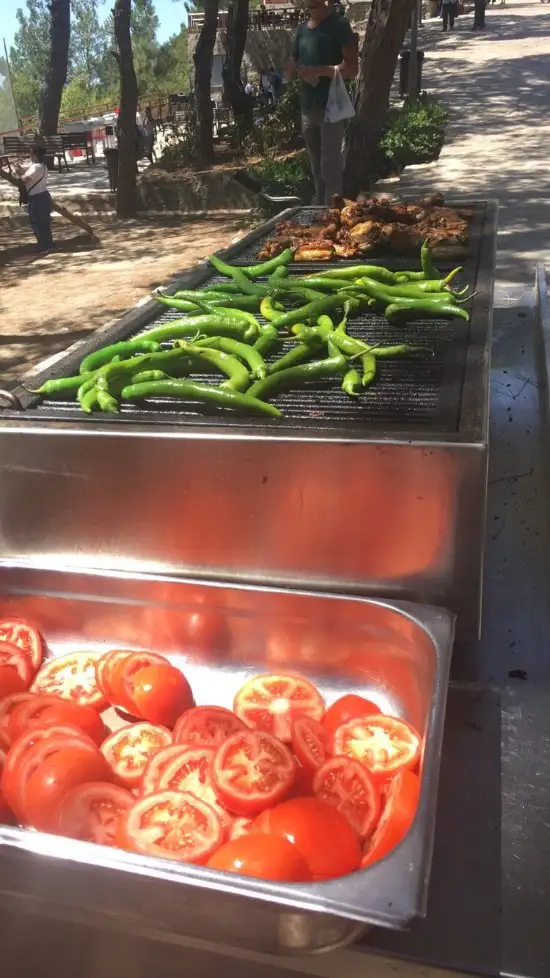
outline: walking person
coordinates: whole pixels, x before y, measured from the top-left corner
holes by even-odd
[[[51,198],[47,189],[48,171],[44,159],[46,150],[42,144],[36,143],[31,146],[30,165],[17,167],[21,180],[20,203],[27,203],[30,224],[37,240],[37,253],[45,253],[53,248],[53,243],[51,219]]]
[[[142,128],[144,136],[143,142],[144,146],[143,150],[145,157],[149,159],[151,165],[156,157],[154,148],[155,138],[155,124],[152,115],[152,111],[150,106],[146,106],[144,117],[142,124]]]
[[[472,30],[481,30],[485,29],[486,0],[474,0],[474,20]]]
[[[442,29],[445,33],[449,28],[452,32],[454,30],[454,26],[456,14],[456,7],[455,0],[442,0],[442,12],[443,24]]]
[[[349,21],[338,13],[324,0],[306,0],[308,19],[299,24],[294,37],[291,50],[291,57],[287,71],[289,79],[296,71],[300,79],[302,131],[309,157],[315,186],[315,202],[322,205],[331,203],[332,195],[342,193],[343,143],[345,131],[345,121],[332,122],[324,121],[330,85],[337,69],[344,79],[356,78],[358,70],[358,46]]]

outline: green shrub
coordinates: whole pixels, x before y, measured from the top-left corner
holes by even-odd
[[[276,148],[281,149],[293,148],[299,141],[301,130],[300,94],[298,81],[294,80],[288,84],[272,109],[268,109],[256,119],[254,128],[247,138],[246,147],[249,152],[268,153]]]
[[[250,171],[261,181],[264,192],[274,196],[297,196],[308,202],[312,199],[313,191],[313,183],[307,152],[303,150],[284,159],[278,159],[272,154],[268,154],[265,158]]]
[[[445,126],[448,118],[446,109],[436,99],[423,95],[417,102],[390,110],[387,123],[380,140],[380,166],[384,175],[401,172],[407,165],[428,162],[437,158],[443,145]]]

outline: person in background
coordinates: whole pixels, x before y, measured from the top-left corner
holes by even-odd
[[[442,29],[445,33],[449,29],[454,31],[454,25],[456,13],[456,7],[455,0],[442,0],[442,14],[443,24]]]
[[[47,189],[48,173],[47,167],[44,161],[45,153],[45,147],[38,143],[32,144],[30,156],[31,164],[18,167],[19,175],[28,196],[28,211],[30,224],[37,240],[37,252],[42,253],[47,252],[53,248],[53,243],[51,217],[51,198]]]
[[[255,90],[253,84],[249,81],[251,80],[247,80],[245,86],[244,90],[246,95],[250,97],[254,97],[255,93]]]
[[[356,78],[358,70],[358,46],[349,21],[331,8],[325,0],[306,0],[308,19],[299,24],[293,40],[287,74],[289,79],[296,71],[299,75],[302,119],[302,132],[310,160],[315,187],[315,202],[322,205],[331,203],[332,195],[342,193],[343,145],[345,130],[345,121],[331,123],[324,120],[330,84],[337,66],[344,79]]]
[[[155,124],[152,115],[151,107],[147,105],[145,112],[142,125],[143,137],[143,155],[152,163],[156,156],[154,149],[155,135]]]

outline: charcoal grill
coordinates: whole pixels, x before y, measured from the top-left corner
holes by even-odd
[[[467,202],[475,214],[463,280],[475,288],[470,321],[425,320],[397,330],[370,313],[352,321],[351,332],[368,340],[430,346],[434,357],[381,362],[378,381],[365,397],[351,403],[333,380],[284,394],[275,400],[286,416],[274,422],[201,410],[196,405],[155,400],[141,407],[125,406],[119,416],[84,417],[71,403],[40,402],[19,387],[22,412],[9,405],[0,415],[0,493],[1,559],[36,564],[151,570],[226,580],[393,596],[444,605],[459,615],[459,632],[476,633],[479,622],[487,457],[487,410],[493,276],[496,235],[496,204]],[[147,325],[176,317],[150,300],[37,369],[25,380],[29,386],[76,372],[81,357],[107,343],[132,336]],[[293,208],[267,222],[223,253],[226,260],[248,264],[280,219],[311,220],[313,208]],[[170,284],[182,288],[201,286],[214,277],[205,261]],[[395,268],[414,265],[411,259],[372,259]],[[299,271],[314,271],[314,265],[303,263]]]

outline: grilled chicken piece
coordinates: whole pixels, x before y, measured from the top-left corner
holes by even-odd
[[[418,251],[422,245],[423,237],[417,227],[412,227],[405,224],[395,223],[384,226],[381,230],[379,242],[382,246],[388,248],[392,253],[409,255]]]
[[[360,253],[358,248],[354,245],[348,244],[342,244],[336,243],[334,246],[334,253],[339,257],[346,259],[354,258]]]
[[[348,239],[351,244],[357,244],[368,239],[370,234],[375,226],[375,222],[371,220],[367,220],[354,226],[348,233]]]
[[[296,251],[294,257],[294,262],[315,262],[330,261],[334,254],[334,248],[330,242],[330,247],[318,247],[316,242],[306,242]]]

